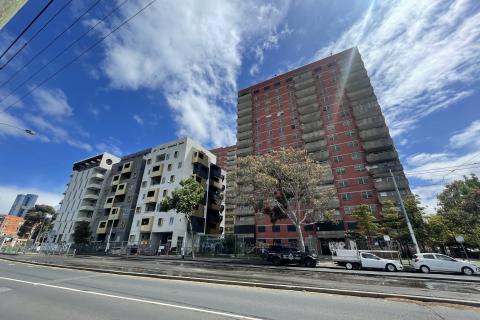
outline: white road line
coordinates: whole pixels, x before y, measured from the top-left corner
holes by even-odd
[[[102,274],[95,274],[87,276],[82,276],[66,278],[53,280],[42,282],[41,283],[41,284],[45,284],[60,283],[68,281],[85,279],[89,278],[100,277],[104,275]]]
[[[138,302],[155,305],[178,309],[198,312],[203,313],[216,315],[223,316],[231,318],[249,320],[265,320],[260,318],[246,316],[232,313],[217,311],[193,307],[178,305],[174,304],[141,299],[115,295],[91,291],[87,291],[66,287],[53,285],[10,278],[4,277],[0,277],[0,280],[3,280],[21,283],[28,284],[35,286],[39,286],[63,290],[79,293],[99,296],[129,301]]]

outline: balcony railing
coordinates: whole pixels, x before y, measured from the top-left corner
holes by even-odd
[[[398,158],[396,151],[391,150],[393,151],[388,151],[376,153],[373,153],[367,154],[366,160],[370,163],[375,163],[384,162],[396,159]]]
[[[317,101],[317,96],[318,95],[315,94],[302,98],[297,99],[296,102],[298,106],[303,106],[309,104],[310,104]]]
[[[252,123],[250,122],[247,123],[242,125],[239,125],[237,128],[237,132],[238,134],[246,131],[252,130]]]
[[[312,86],[295,92],[295,95],[297,99],[298,99],[310,96],[312,95],[316,95],[316,90],[315,86]]]
[[[252,106],[252,102],[253,101],[249,100],[238,104],[237,106],[237,110],[242,110],[246,108],[251,108]]]
[[[383,117],[382,115],[378,115],[376,116],[358,120],[356,121],[357,127],[361,130],[363,130],[377,127],[381,127],[385,126],[385,122]]]
[[[244,108],[240,110],[240,109],[238,110],[237,115],[239,117],[241,117],[251,114],[252,110],[252,108],[250,107],[246,107],[248,108]]]
[[[296,83],[295,82],[294,88],[297,90],[301,90],[305,88],[310,87],[315,85],[314,80],[315,82],[314,78],[312,78]]]
[[[351,91],[352,92],[347,91],[347,94],[350,100],[353,101],[360,99],[362,99],[374,95],[373,89],[370,84],[367,88],[359,89],[361,90]]]
[[[140,233],[141,232],[150,232],[152,231],[153,223],[153,217],[148,217],[150,218],[145,218],[141,219]],[[144,223],[145,219],[148,219],[148,223]]]
[[[246,147],[248,148],[243,148],[237,149],[237,155],[240,156],[250,155],[252,153],[253,149],[252,147]]]
[[[386,126],[384,127],[379,127],[360,131],[359,134],[362,140],[366,141],[367,140],[372,140],[389,136],[389,131]]]
[[[305,144],[305,148],[307,151],[308,152],[312,152],[320,150],[325,149],[327,145],[326,141],[322,140],[319,140],[319,141],[307,143]]]
[[[246,139],[244,140],[239,140],[237,143],[237,147],[239,148],[243,148],[247,147],[252,146],[253,142],[253,140],[251,139]]]
[[[296,83],[302,82],[309,79],[313,78],[313,76],[312,71],[308,71],[293,77],[293,79],[295,82]]]
[[[251,93],[247,93],[249,94],[246,94],[242,96],[237,98],[237,100],[239,104],[249,101],[251,101],[252,96]]]
[[[302,128],[303,133],[309,133],[317,130],[321,130],[322,128],[322,122],[320,121],[316,121],[306,124],[302,124],[301,128]]]
[[[323,151],[318,151],[310,153],[309,154],[310,158],[312,159],[320,162],[328,160],[329,156],[329,154],[328,150],[321,150]]]
[[[389,177],[385,178],[381,178],[375,179],[374,184],[377,191],[390,191],[395,190],[395,188],[393,180]],[[404,189],[408,188],[408,181],[404,178],[397,179],[397,185],[399,189]]]
[[[321,120],[321,115],[319,111],[317,111],[317,112],[309,114],[303,115],[300,116],[300,121],[303,123],[309,123],[314,121],[318,121]]]
[[[363,142],[363,148],[368,152],[375,151],[388,150],[392,148],[393,144],[393,142],[391,138],[384,138],[380,139],[368,141]]]
[[[247,130],[249,131],[245,131],[241,133],[237,134],[237,140],[242,140],[252,138],[253,134],[253,131],[251,130]]]
[[[320,110],[318,102],[314,102],[314,103],[306,105],[302,107],[298,108],[298,112],[302,115],[305,115],[317,112],[321,111]]]
[[[323,130],[319,130],[310,133],[304,134],[302,136],[303,141],[306,142],[310,142],[319,140],[323,139],[325,135],[325,131]]]
[[[239,127],[241,125],[252,121],[252,116],[251,114],[247,114],[247,115],[240,117],[238,117],[237,122],[237,123]]]

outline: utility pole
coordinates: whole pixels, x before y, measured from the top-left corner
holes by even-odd
[[[107,240],[107,243],[105,249],[105,254],[107,254],[108,250],[109,250],[111,234],[112,234],[113,227],[115,220],[111,220],[112,222],[111,226]],[[108,221],[107,224],[108,226]]]
[[[408,216],[404,205],[403,200],[397,185],[395,177],[391,169],[389,167],[389,172],[392,179],[393,179],[393,183],[400,203],[402,212],[405,218],[411,238],[414,244],[417,255],[420,251],[414,232]]]

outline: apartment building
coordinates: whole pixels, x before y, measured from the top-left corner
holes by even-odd
[[[94,216],[91,228],[95,241],[104,242],[123,242],[128,240],[128,239],[141,185],[146,162],[145,156],[149,154],[152,149],[147,149],[122,157],[118,163],[113,164],[111,170],[106,178],[103,190],[99,196],[99,208]]]
[[[48,242],[64,243],[73,243],[72,235],[74,231],[76,223],[80,221],[87,221],[91,223],[98,209],[103,208],[103,204],[99,200],[110,170],[114,164],[119,162],[121,159],[108,153],[103,153],[93,157],[74,163],[69,183],[67,183],[67,187],[51,233],[50,232]]]
[[[216,156],[212,153],[190,138],[184,138],[152,148],[151,152],[145,156],[146,163],[129,238],[129,244],[142,246],[153,253],[162,251],[169,252],[179,252],[184,244],[185,236],[187,228],[185,217],[172,210],[165,212],[161,212],[161,201],[179,187],[182,180],[192,177],[205,187],[205,195],[194,214],[192,221],[194,231],[198,234],[213,235],[218,236],[222,234],[223,228],[224,201],[223,196],[225,188],[225,172],[216,163]]]
[[[18,232],[20,228],[23,224],[24,222],[24,218],[12,215],[0,215],[0,237],[9,237],[16,238]]]
[[[24,217],[29,209],[35,206],[36,202],[38,198],[38,195],[34,194],[18,194],[9,212],[9,215],[11,215],[19,217]]]
[[[359,204],[367,204],[375,215],[380,218],[381,205],[387,200],[396,200],[393,181],[389,175],[389,169],[393,171],[402,194],[410,194],[409,186],[361,57],[357,48],[351,48],[239,91],[237,110],[237,157],[266,153],[284,147],[304,148],[314,160],[328,165],[332,171],[328,182],[335,188],[337,195],[330,206],[336,210],[338,224],[326,223],[309,224],[304,226],[307,237],[315,237],[316,248],[324,253],[328,252],[328,242],[345,240],[345,231],[355,229],[357,224],[350,214]],[[297,235],[295,228],[287,219],[280,221],[273,225],[267,215],[257,214],[247,207],[238,202],[235,214],[235,233],[257,243],[295,245]]]
[[[217,158],[217,163],[220,167],[225,169],[226,173],[226,182],[225,205],[225,223],[224,234],[234,234],[234,225],[235,203],[235,198],[236,192],[235,188],[236,184],[235,182],[236,166],[236,145],[231,146],[218,148],[210,150]]]

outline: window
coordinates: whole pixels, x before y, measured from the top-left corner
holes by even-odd
[[[304,230],[307,231],[313,231],[314,229],[314,224],[308,224],[304,226]]]
[[[179,170],[182,166],[182,162],[178,162],[178,164],[177,168],[179,168]]]
[[[287,231],[291,232],[295,232],[296,230],[296,226],[294,225],[287,225]]]
[[[329,141],[336,141],[337,139],[336,135],[334,134],[332,134],[328,136]]]
[[[136,226],[138,227],[140,224],[140,220],[137,220]]]
[[[169,225],[173,225],[174,221],[174,217],[170,217],[169,221]]]
[[[326,105],[324,106],[323,107],[323,111],[328,112],[329,111],[329,107],[330,106]]]
[[[168,164],[167,169],[169,171],[173,170],[172,169],[172,164]]]
[[[339,167],[335,169],[337,174],[341,175],[344,174],[345,174],[346,171],[344,167]]]
[[[340,145],[333,145],[332,147],[333,151],[337,152],[340,151],[341,148]]]
[[[349,206],[345,206],[347,207],[344,207],[344,213],[347,215],[351,215],[354,209],[354,207]]]
[[[147,162],[147,164],[151,164],[151,159],[148,159]]]
[[[162,226],[163,224],[163,218],[158,218],[157,225],[158,226]]]
[[[359,148],[359,144],[358,141],[349,141],[348,144],[349,147],[353,149],[357,148],[358,146]]]
[[[162,184],[165,183],[166,179],[164,176],[161,181]]]
[[[145,218],[141,220],[141,224],[142,226],[149,225],[150,222],[150,218]]]
[[[174,158],[178,158],[178,156],[179,152],[177,151],[175,151],[174,154]]]
[[[136,208],[135,212],[138,213],[142,212],[141,211],[141,207],[136,207]]]
[[[350,130],[346,132],[345,133],[346,136],[350,137],[354,136],[354,131],[352,130]]]
[[[167,190],[163,190],[163,197],[166,197],[167,195],[168,190],[167,192]]]
[[[358,172],[362,172],[366,170],[365,167],[365,165],[363,164],[358,164],[354,166],[355,170]]]
[[[335,129],[336,128],[334,124],[328,124],[330,125],[326,125],[328,126],[326,127],[328,131],[334,131]]]
[[[266,227],[264,226],[258,226],[257,228],[257,232],[260,233],[264,233],[266,231]]]
[[[164,159],[169,160],[170,155],[168,154],[166,154],[166,158]]]
[[[278,225],[272,225],[272,232],[273,232],[277,233],[280,232],[280,226]]]
[[[455,259],[449,257],[444,255],[436,254],[436,258],[439,260],[446,261],[455,261]]]
[[[157,155],[156,158],[156,162],[159,162],[165,160],[166,155],[164,154],[159,154],[161,155]]]
[[[358,184],[360,185],[364,185],[368,183],[368,177],[361,177],[359,178],[358,179]]]
[[[334,162],[338,163],[343,162],[343,156],[334,156]]]
[[[327,115],[326,119],[329,121],[333,119],[333,115],[331,114],[327,114]]]
[[[435,258],[436,257],[432,254],[424,254],[423,257],[425,259],[430,259],[434,260]]]
[[[352,153],[351,156],[352,160],[357,160],[361,159],[361,157],[360,153],[356,152]]]
[[[367,199],[373,197],[373,193],[370,191],[365,191],[363,192],[362,193],[362,198]]]
[[[341,196],[342,199],[345,200],[351,200],[352,198],[352,194],[350,193],[342,193]]]
[[[345,188],[343,187],[348,187],[348,180],[339,180],[338,183],[339,187]]]
[[[297,127],[295,125],[291,125],[291,129],[295,129]]]
[[[134,242],[135,240],[135,235],[130,235],[129,238],[129,242]]]

